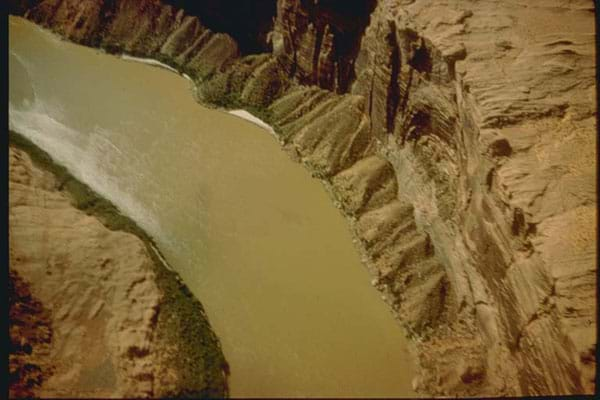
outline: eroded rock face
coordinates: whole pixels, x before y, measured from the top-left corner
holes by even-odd
[[[197,16],[202,24],[214,32],[226,33],[233,37],[244,55],[271,51],[268,38],[273,26],[276,13],[276,0],[256,0],[250,1],[228,0],[208,0],[198,1],[176,0],[167,0],[163,2],[179,9],[183,8],[190,15]]]
[[[436,395],[528,395],[590,393],[594,390],[596,335],[596,222],[594,6],[590,1],[480,2],[454,0],[441,4],[433,0],[325,1],[279,0],[271,40],[273,54],[239,58],[235,42],[223,34],[213,34],[192,17],[156,1],[135,0],[79,2],[48,0],[29,8],[28,17],[82,43],[159,58],[201,79],[199,91],[205,101],[256,110],[275,128],[285,149],[324,181],[350,222],[375,283],[415,341],[422,375],[414,382],[419,391]]]
[[[182,331],[170,337],[167,323],[179,323],[178,315],[163,315],[169,308],[167,297],[172,296],[159,281],[158,270],[144,243],[132,233],[110,230],[97,219],[75,208],[69,195],[60,189],[61,184],[54,175],[33,164],[28,154],[11,146],[9,150],[10,169],[9,180],[10,199],[9,212],[11,291],[10,331],[11,341],[11,395],[17,397],[155,397],[179,395],[195,390],[197,395],[223,396],[227,385],[211,376],[209,360],[204,360],[200,370],[193,364],[194,355],[188,353]],[[196,386],[186,386],[185,376],[172,358],[185,356],[189,358],[188,368],[196,375]],[[196,346],[219,346],[208,337]],[[204,381],[208,377],[215,380],[211,385]],[[215,391],[202,393],[204,387]]]
[[[376,4],[376,0],[352,0],[348,1],[324,0],[320,1],[306,0],[285,0],[277,2],[277,18],[273,35],[273,53],[278,56],[290,74],[304,84],[315,84],[329,90],[345,93],[355,78],[354,64],[360,47],[360,41],[364,31],[368,24],[370,16]]]
[[[554,4],[540,4],[534,19],[524,5],[473,5],[458,1],[442,7],[430,2],[380,1],[372,14],[361,43],[355,65],[356,78],[349,92],[364,99],[362,112],[368,116],[369,138],[377,143],[375,153],[389,161],[395,176],[398,195],[387,204],[358,218],[357,236],[363,239],[380,287],[420,342],[421,365],[426,371],[420,384],[425,391],[435,394],[535,394],[592,392],[594,364],[589,355],[595,351],[595,167],[595,117],[593,39],[593,10],[583,3],[558,12]],[[359,168],[371,158],[356,157],[357,164],[333,177],[333,186],[341,192],[343,208],[355,216],[358,202],[365,197],[365,186],[341,184],[340,178],[358,169],[375,192],[388,180],[374,177],[379,169]],[[307,132],[318,129],[335,109],[317,110],[318,119],[307,112],[291,120]],[[415,236],[426,235],[430,249],[417,251],[419,239],[412,239],[408,227],[413,216]],[[274,110],[286,107],[298,93],[294,92],[271,105]],[[307,161],[315,154],[296,145]],[[294,140],[305,141],[284,124],[281,129],[294,135]],[[559,295],[555,287],[560,282],[570,288]],[[561,26],[554,33],[547,30],[550,22]],[[402,202],[415,208],[402,214]],[[338,112],[338,126],[348,119]],[[339,146],[348,140],[337,134]],[[578,293],[577,301],[565,293]],[[578,305],[559,306],[562,301]],[[383,250],[393,256],[381,256]]]
[[[176,64],[179,69],[193,71],[195,76],[202,77],[209,76],[220,70],[239,56],[239,49],[237,44],[229,35],[213,32],[203,26],[196,17],[187,15],[182,11],[158,1],[146,0],[106,1],[52,0],[41,2],[27,11],[28,18],[44,26],[51,27],[67,38],[79,43],[101,47],[113,52],[121,52],[160,59],[167,58]]]

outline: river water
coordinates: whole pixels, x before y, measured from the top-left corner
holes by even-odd
[[[331,202],[322,185],[299,164],[291,161],[268,131],[239,117],[202,107],[193,100],[191,82],[168,70],[123,59],[66,42],[21,18],[9,18],[10,125],[64,164],[75,176],[112,201],[154,237],[163,255],[204,305],[231,367],[231,396],[380,396],[415,396],[409,385],[414,375],[403,332],[370,282],[369,274],[361,264],[345,220]]]

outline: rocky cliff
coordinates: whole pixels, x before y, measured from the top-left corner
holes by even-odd
[[[272,0],[247,11],[242,25],[223,22],[240,20],[238,7],[217,7],[218,0],[206,1],[201,8],[191,1],[113,0],[42,0],[14,5],[28,18],[82,44],[159,59],[195,78],[202,101],[226,107],[243,107],[259,115],[274,127],[284,148],[322,180],[349,221],[375,285],[406,328],[419,355],[420,376],[414,382],[417,390],[432,395],[527,395],[589,393],[594,391],[596,336],[596,109],[594,4],[586,0],[561,1],[377,0]]]
[[[11,134],[9,181],[10,198],[9,211],[10,267],[9,297],[10,305],[10,397],[59,397],[80,398],[193,396],[198,397],[222,397],[227,395],[227,368],[217,339],[211,331],[201,305],[161,260],[146,237],[136,234],[136,229],[108,203],[96,197],[25,139]]]

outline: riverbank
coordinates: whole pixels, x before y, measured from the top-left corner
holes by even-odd
[[[16,287],[29,287],[31,294],[46,311],[46,325],[52,340],[28,342],[28,337],[36,337],[35,329],[28,334],[20,331],[19,325],[11,325],[11,336],[20,343],[11,356],[11,369],[14,365],[12,388],[15,395],[29,392],[37,396],[86,397],[92,396],[161,397],[226,397],[228,368],[218,340],[212,331],[202,306],[172,270],[166,265],[151,238],[112,204],[75,179],[65,168],[57,164],[43,151],[17,133],[10,132],[10,234],[11,270],[21,277]],[[23,365],[31,364],[41,371],[41,377],[24,383]],[[18,319],[20,308],[11,306],[11,315]],[[36,319],[36,314],[27,316],[21,313],[20,318]]]
[[[361,265],[345,220],[331,204],[319,180],[313,179],[301,165],[291,161],[271,135],[255,125],[221,111],[201,106],[190,95],[190,82],[166,70],[121,59],[103,52],[65,42],[25,21],[11,17],[11,126],[49,153],[77,177],[114,204],[154,238],[161,251],[195,296],[201,299],[231,367],[230,385],[232,397],[274,396],[380,396],[413,395],[410,384],[414,371],[401,329],[370,283],[371,278]]]

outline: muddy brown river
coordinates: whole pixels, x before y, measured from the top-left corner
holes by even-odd
[[[122,59],[66,42],[22,19],[11,17],[9,28],[10,128],[29,138],[96,191],[108,198],[152,235],[168,261],[204,305],[231,367],[231,396],[308,396],[383,397],[414,396],[410,383],[415,371],[400,327],[370,282],[370,276],[361,264],[347,224],[320,183],[282,151],[277,141],[267,130],[239,117],[203,107],[193,100],[191,82],[166,69]]]

